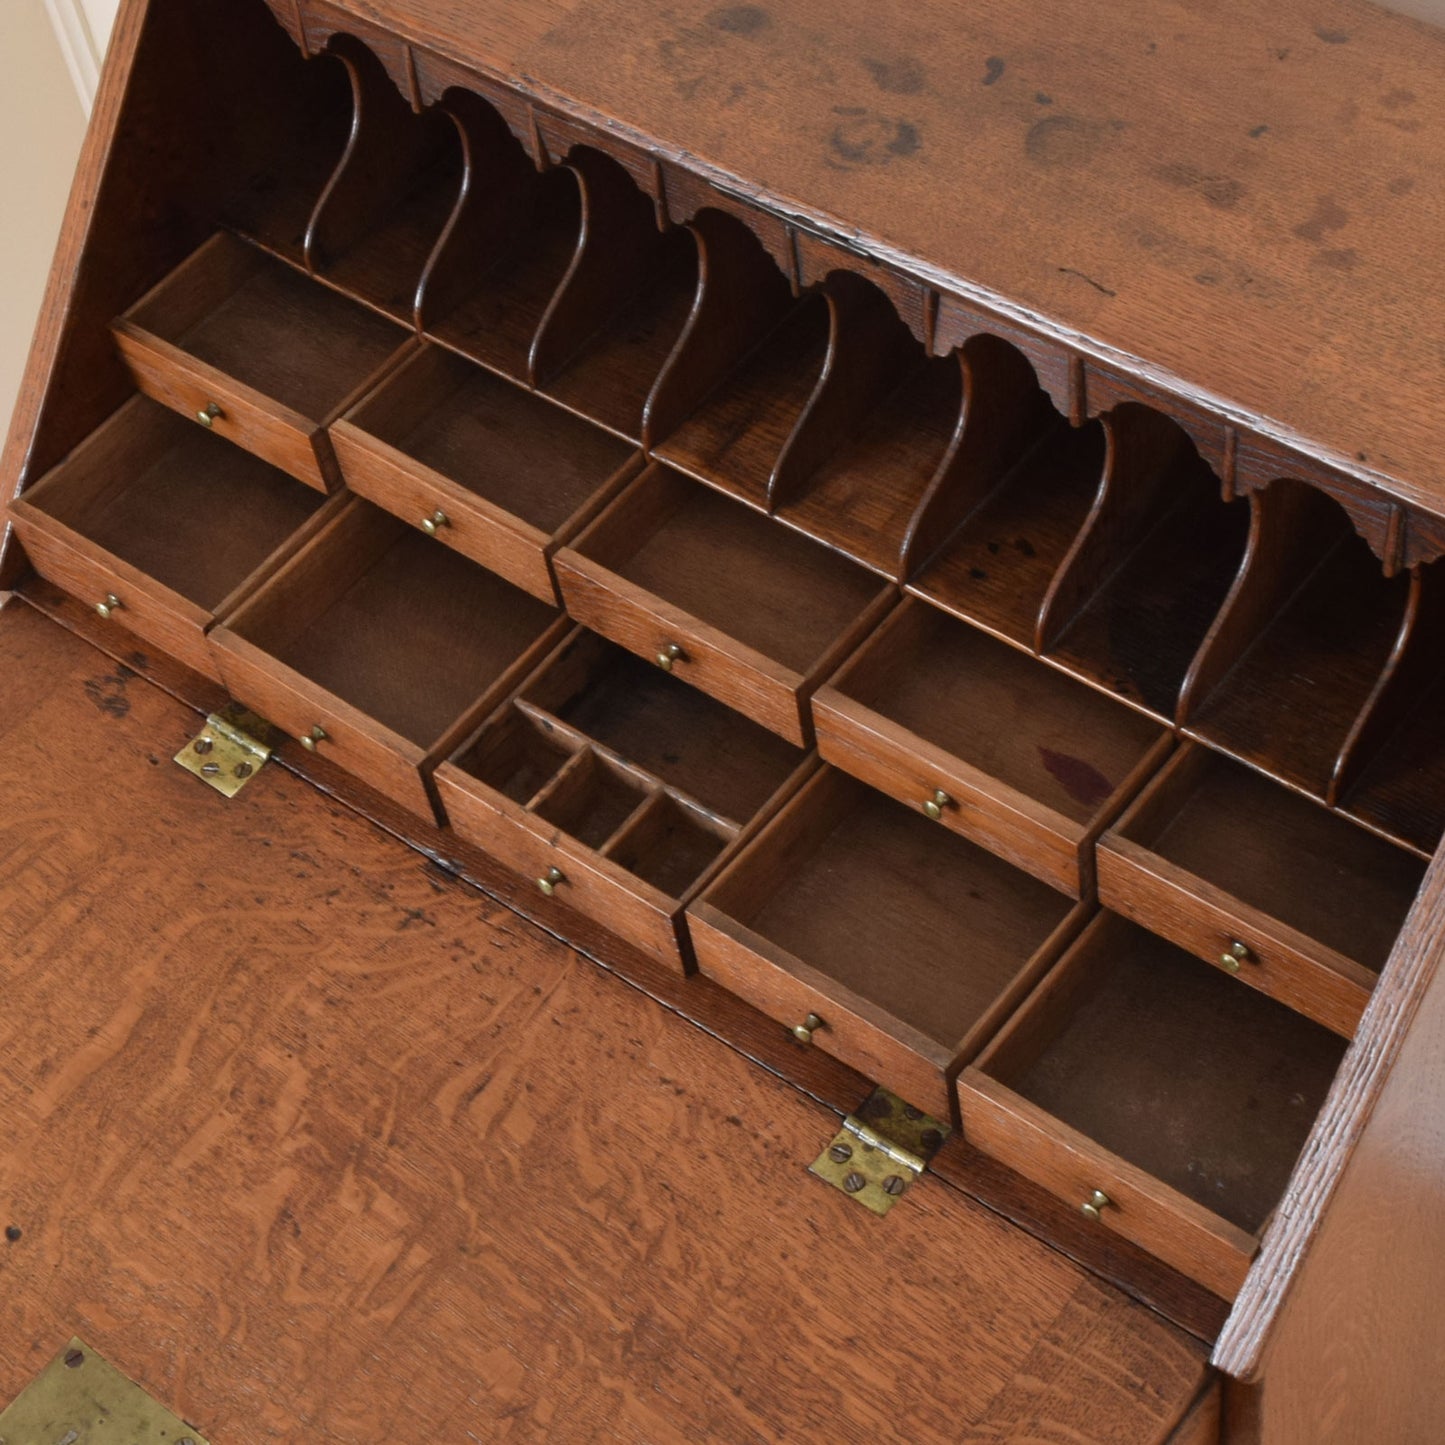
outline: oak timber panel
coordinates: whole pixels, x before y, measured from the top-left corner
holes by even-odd
[[[1201,1347],[936,1180],[924,1180],[889,1221],[889,1249],[877,1251],[877,1221],[801,1172],[837,1118],[273,766],[229,806],[163,759],[195,726],[194,714],[24,608],[0,613],[0,790],[0,964],[7,996],[0,1088],[11,1140],[0,1166],[0,1213],[22,1233],[4,1249],[0,1394],[14,1395],[55,1342],[75,1330],[213,1438],[319,1443],[479,1438],[724,1442],[793,1439],[804,1421],[842,1438],[1017,1440],[1021,1421],[1044,1437],[1163,1442],[1205,1383]],[[865,1251],[903,1332],[880,1328],[853,1261]],[[71,749],[104,747],[113,766],[99,774],[66,765]]]

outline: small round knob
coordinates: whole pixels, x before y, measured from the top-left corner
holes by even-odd
[[[803,1022],[793,1027],[791,1031],[794,1037],[801,1043],[806,1045],[811,1044],[815,1031],[826,1026],[824,1021],[817,1013],[809,1012]]]
[[[114,593],[108,593],[104,599],[95,605],[95,610],[99,616],[105,619],[110,619],[115,611],[123,609],[123,603]]]
[[[676,661],[685,659],[685,655],[681,646],[675,643],[669,643],[657,654],[655,659],[656,663],[662,670],[671,672]]]
[[[546,896],[550,897],[554,895],[559,884],[565,881],[565,876],[559,868],[553,866],[548,869],[547,873],[536,880],[539,890]]]
[[[1235,940],[1230,945],[1228,950],[1221,954],[1220,959],[1221,965],[1232,974],[1239,974],[1243,962],[1252,961],[1253,957],[1248,946],[1241,941]]]
[[[213,402],[209,402],[205,407],[196,413],[196,421],[208,429],[212,427],[215,420],[224,416],[221,406]]]
[[[942,789],[936,789],[930,798],[926,799],[922,805],[923,811],[933,822],[941,819],[944,807],[949,806],[953,801],[950,796]]]
[[[320,743],[328,738],[328,734],[321,725],[314,725],[308,734],[301,737],[300,742],[303,748],[313,753],[317,751]]]
[[[440,529],[450,526],[450,520],[443,510],[437,509],[431,516],[422,520],[420,524],[422,530],[432,536],[436,536]]]
[[[1096,1222],[1100,1220],[1103,1210],[1114,1203],[1104,1191],[1097,1189],[1092,1190],[1088,1199],[1084,1201],[1080,1207],[1083,1214],[1088,1218]]]

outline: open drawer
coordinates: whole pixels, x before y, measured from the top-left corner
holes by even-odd
[[[326,491],[337,479],[326,426],[390,366],[410,335],[402,327],[227,233],[217,233],[113,325],[116,342],[141,390],[311,485]]]
[[[194,669],[220,680],[205,634],[218,615],[232,607],[317,526],[326,499],[288,475],[142,397],[135,397],[11,506],[11,516],[37,572]]]
[[[797,744],[812,738],[808,701],[815,689],[886,611],[897,592],[856,563],[665,466],[654,463],[617,497],[573,544],[558,551],[554,563],[565,606],[575,620],[649,659]]]
[[[637,469],[627,465],[635,452],[628,443],[471,361],[440,348],[422,346],[331,430],[346,485],[541,599],[557,600],[548,558],[559,543],[574,534]]]
[[[1346,1037],[1351,1037],[1424,875],[1423,860],[1247,767],[1188,743],[1100,842],[1098,860],[1100,901]]]
[[[951,1116],[950,1080],[1045,971],[1077,930],[1085,908],[987,852],[831,767],[819,771],[689,910],[689,927],[700,970],[782,1022],[802,1039],[823,1048],[937,1117]]]
[[[663,960],[681,966],[689,956],[681,916],[686,903],[735,847],[795,788],[812,764],[801,750],[594,634],[577,629],[522,687],[436,771],[436,785],[451,827],[534,880],[545,897],[584,913]]]
[[[1173,739],[1160,725],[1076,680],[927,604],[908,597],[813,700],[818,749],[824,758],[1074,897],[1092,893],[1095,839],[1168,755]]]
[[[1094,920],[957,1084],[964,1134],[973,1144],[1076,1205],[1101,1227],[1116,1230],[1227,1300],[1233,1298],[1243,1281],[1261,1233],[1281,1196],[1346,1048],[1343,1038],[1115,915],[1103,912]]]
[[[428,789],[431,770],[557,640],[564,625],[554,610],[359,498],[349,498],[336,515],[261,588],[210,633],[222,676],[231,693],[301,741],[415,812],[434,815]]]

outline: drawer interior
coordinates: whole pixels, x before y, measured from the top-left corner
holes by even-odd
[[[145,397],[133,399],[24,498],[29,506],[211,613],[324,505],[323,495]]]
[[[1124,920],[1103,913],[1090,926],[977,1063],[978,1068],[1062,1123],[1252,1236],[1261,1230],[1276,1206],[1344,1053],[1346,1040]]]
[[[910,598],[863,646],[830,686],[908,734],[938,747],[1077,823],[1089,823],[1114,796],[1166,734],[1158,724],[1049,666],[938,609]]]
[[[653,465],[575,542],[575,550],[628,582],[792,670],[807,677],[881,593],[877,578],[846,558],[665,466]]]
[[[550,536],[564,527],[632,455],[633,447],[588,421],[562,409],[521,386],[440,347],[423,347],[347,415],[351,424],[483,500]]]
[[[712,909],[762,941],[763,952],[786,965],[793,960],[881,1010],[936,1045],[941,1059],[950,1060],[990,1019],[1021,982],[1030,982],[1031,966],[1074,906],[1067,898],[964,839],[930,824],[922,815],[827,767],[797,794],[759,838],[704,895]]]
[[[430,748],[545,631],[557,615],[544,604],[359,499],[226,623],[228,629],[286,667],[423,749]]]
[[[566,733],[589,740],[659,780],[666,788],[695,801],[706,811],[738,825],[756,814],[803,761],[803,750],[632,654],[590,633],[579,632],[552,664],[530,679],[519,695],[519,703],[549,728],[550,736]]]
[[[803,751],[594,634],[577,630],[453,756],[451,769],[475,779],[672,898],[682,898],[804,765]]]
[[[1264,775],[1201,747],[1186,748],[1117,827],[1116,835],[1138,844],[1179,869],[1371,970],[1382,968],[1423,878],[1426,865],[1416,855],[1369,832]]]
[[[126,321],[317,424],[329,420],[349,397],[387,364],[407,337],[398,326],[351,299],[317,283],[298,270],[227,233],[216,234],[127,314]]]

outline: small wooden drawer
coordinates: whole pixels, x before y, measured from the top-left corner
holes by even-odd
[[[1100,901],[1346,1037],[1351,1037],[1424,875],[1425,862],[1260,774],[1194,744],[1187,744],[1098,845]]]
[[[223,680],[236,697],[399,803],[428,817],[435,814],[428,789],[431,769],[517,682],[560,636],[563,624],[555,611],[361,499],[349,498],[328,525],[210,635]]]
[[[1339,1036],[1253,990],[1235,987],[1231,979],[1117,915],[1099,914],[994,1040],[958,1078],[963,1133],[973,1144],[1081,1208],[1103,1228],[1114,1229],[1227,1300],[1237,1293],[1343,1055],[1346,1044]]]
[[[234,606],[315,527],[326,500],[289,476],[142,397],[135,397],[11,506],[11,515],[36,571],[192,668],[220,680],[205,634],[217,616]]]
[[[897,594],[857,564],[660,464],[648,467],[572,545],[557,551],[555,567],[565,606],[574,619],[660,665],[797,744],[809,743],[813,731],[807,703],[813,691],[883,614]]]
[[[992,850],[1033,875],[1077,898],[1093,891],[1094,841],[1168,755],[1172,737],[1155,722],[1042,662],[915,599],[909,597],[812,701],[819,751],[826,760]]]
[[[578,628],[496,714],[462,744],[436,772],[437,789],[452,828],[538,883],[541,910],[561,905],[583,913],[662,960],[681,968],[689,958],[682,911],[701,886],[797,785],[810,765],[805,753],[603,639]]]
[[[689,926],[700,970],[796,1031],[812,1016],[811,1041],[938,1117],[952,1114],[950,1080],[1054,960],[1085,916],[1069,899],[962,838],[830,767],[819,771],[689,910]]]
[[[632,446],[518,385],[443,349],[423,346],[332,428],[332,438],[346,485],[534,595],[556,602],[549,558],[560,542],[575,534],[636,471]]]
[[[404,329],[227,233],[217,233],[113,325],[116,342],[141,390],[206,428],[241,445],[295,477],[323,491],[334,485],[337,471],[325,427],[390,366],[410,335]]]

